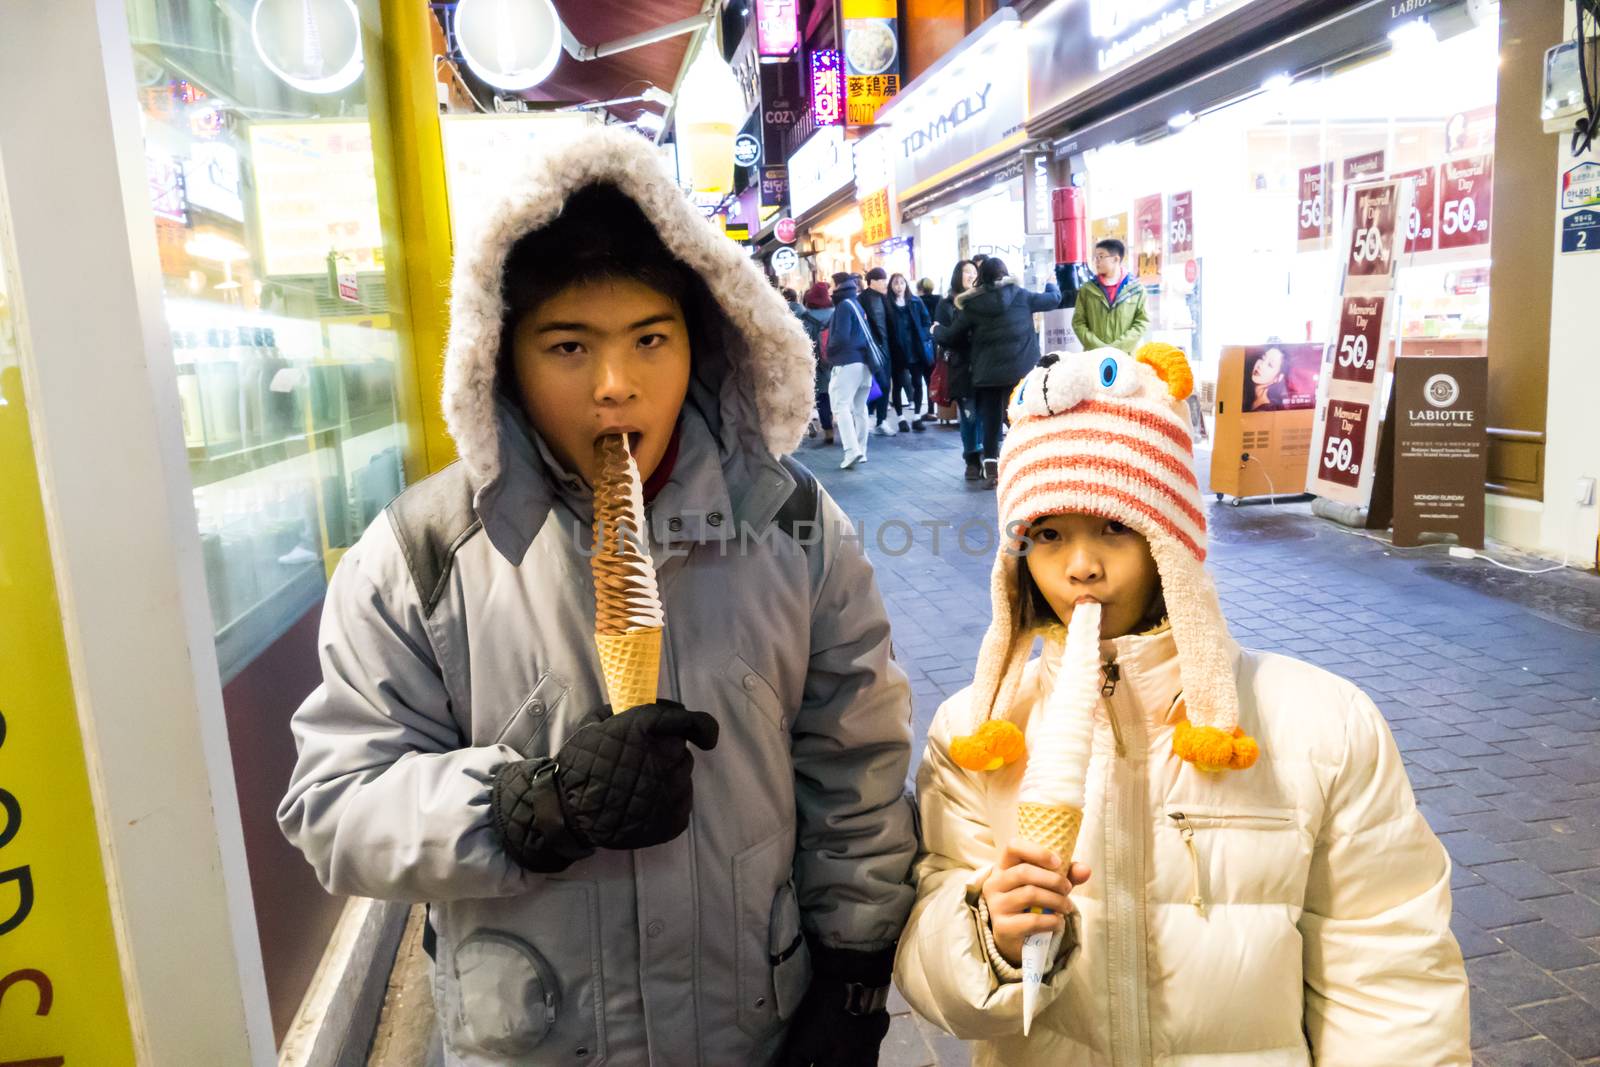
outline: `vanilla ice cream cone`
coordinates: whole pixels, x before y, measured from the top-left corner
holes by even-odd
[[[1070,865],[1083,818],[1085,780],[1092,747],[1095,711],[1099,701],[1099,641],[1101,606],[1090,600],[1075,607],[1053,689],[1039,712],[1044,718],[1037,728],[1020,790],[1016,816],[1016,837],[1047,848],[1059,857],[1064,869]],[[1025,937],[1022,952],[1023,996],[1023,1034],[1029,1033],[1044,975],[1057,942],[1057,935],[1039,933]]]
[[[606,435],[596,445],[597,474],[594,495],[595,553],[592,563],[596,597],[596,640],[603,676],[613,714],[656,701],[658,694],[660,654],[664,620],[653,563],[648,556],[642,483],[625,435]]]

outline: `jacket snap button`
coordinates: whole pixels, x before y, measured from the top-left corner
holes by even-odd
[[[715,528],[722,524],[723,518],[722,514],[714,512],[708,515],[708,523]]]
[[[534,715],[541,714],[544,709],[543,701],[535,700],[529,704],[528,709],[529,713]]]
[[[683,527],[682,518],[674,517],[669,520],[668,527],[672,532],[680,532]]]
[[[752,674],[747,674],[743,679],[743,687],[748,691],[754,691],[756,684],[756,677]]]
[[[647,935],[652,938],[658,937],[664,929],[663,924],[659,921],[651,921],[646,928]]]
[[[755,1002],[755,1007],[760,1008],[764,1007],[766,1003],[766,997],[758,997]]]
[[[588,1054],[588,1049],[585,1047],[578,1047],[575,1052],[576,1056],[580,1058],[586,1057]]]

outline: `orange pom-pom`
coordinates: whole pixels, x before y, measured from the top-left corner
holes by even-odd
[[[953,738],[950,747],[951,760],[962,768],[973,771],[992,771],[1016,761],[1026,752],[1025,737],[1015,724],[1005,720],[989,720],[982,724],[975,734]]]
[[[1194,727],[1184,718],[1176,723],[1173,739],[1173,752],[1182,759],[1193,764],[1199,769],[1214,773],[1226,770],[1243,770],[1253,765],[1259,757],[1259,744],[1237,727],[1230,734],[1217,727]]]
[[[1187,399],[1193,391],[1193,375],[1184,352],[1173,345],[1157,342],[1151,342],[1140,346],[1135,355],[1136,360],[1150,365],[1167,386],[1173,399],[1180,401]]]

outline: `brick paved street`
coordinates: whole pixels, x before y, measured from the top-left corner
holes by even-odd
[[[1440,548],[1402,554],[1313,518],[1306,505],[1211,507],[1212,564],[1235,637],[1247,646],[1296,655],[1359,682],[1383,708],[1403,753],[1420,806],[1454,858],[1455,926],[1471,975],[1475,1059],[1486,1066],[1600,1063],[1600,632],[1600,578],[1569,573],[1530,578],[1496,572],[1483,562],[1450,560]],[[863,530],[893,622],[898,654],[914,685],[918,753],[940,700],[969,683],[987,619],[993,496],[962,481],[958,438],[950,428],[871,442],[870,462],[851,472],[838,471],[839,449],[807,446],[799,453]],[[886,1067],[966,1064],[964,1046],[913,1016],[899,997],[883,1060]],[[942,521],[940,553],[931,552],[933,531],[918,524]],[[966,552],[955,546],[955,533],[968,522]]]

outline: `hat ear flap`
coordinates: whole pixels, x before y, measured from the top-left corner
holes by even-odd
[[[1177,401],[1187,400],[1193,390],[1193,376],[1184,352],[1174,346],[1158,342],[1150,342],[1141,346],[1135,354],[1135,359],[1152,367],[1160,379],[1165,383],[1172,398]]]

